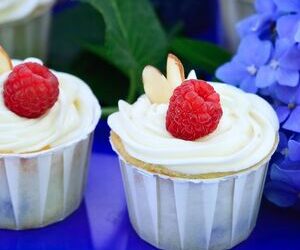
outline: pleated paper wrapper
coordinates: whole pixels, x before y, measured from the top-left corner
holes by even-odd
[[[24,229],[41,227],[62,220],[79,207],[82,199],[86,181],[90,153],[92,143],[93,133],[91,133],[81,140],[60,148],[48,151],[33,154],[32,156],[4,156],[0,157],[0,228],[11,229]]]
[[[127,163],[120,159],[120,164],[130,220],[137,234],[144,240],[160,249],[227,249],[231,248],[247,238],[255,226],[260,204],[268,163],[264,163],[260,166],[244,172],[230,176],[216,179],[198,180],[189,180],[167,177],[147,172]]]
[[[51,11],[52,5],[45,6],[45,7],[32,16],[17,21],[6,23],[0,24],[0,44],[7,52],[11,58],[24,59],[30,57],[35,57],[39,58],[44,61],[45,61],[47,57],[48,47],[49,35],[51,20]]]

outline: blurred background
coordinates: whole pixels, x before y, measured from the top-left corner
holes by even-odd
[[[236,21],[253,11],[252,0],[212,0],[208,1],[190,0],[181,1],[173,0],[162,0],[120,1],[119,9],[111,10],[94,1],[81,1],[59,0],[54,4],[52,20],[44,20],[48,26],[37,27],[34,36],[39,36],[41,32],[46,33],[49,27],[49,34],[33,46],[31,41],[29,45],[20,46],[20,41],[16,48],[11,48],[11,40],[7,40],[7,46],[0,35],[0,41],[13,57],[22,58],[34,56],[44,59],[51,68],[75,74],[87,82],[92,88],[101,102],[104,117],[116,109],[117,99],[125,99],[130,102],[134,101],[142,92],[142,87],[140,79],[142,68],[147,64],[155,65],[164,71],[166,54],[170,52],[176,53],[186,66],[186,71],[194,67],[200,76],[206,79],[211,79],[217,67],[230,59],[231,55],[229,51],[234,51],[238,43],[238,38],[234,28]],[[125,21],[124,26],[116,22],[118,14]],[[23,37],[18,40],[23,39],[26,31],[22,31]],[[32,38],[31,32],[27,40]],[[36,22],[33,18],[30,22]]]
[[[114,17],[107,13],[102,15],[101,11],[93,8],[89,4],[66,0],[59,0],[54,9],[54,17],[52,25],[48,63],[53,68],[66,71],[77,75],[89,83],[104,107],[104,116],[115,110],[117,99],[126,99],[131,103],[142,91],[142,85],[140,81],[140,70],[147,64],[154,64],[163,71],[167,52],[174,52],[183,60],[188,69],[194,68],[206,78],[211,76],[216,67],[228,60],[229,54],[224,50],[219,58],[214,46],[207,50],[207,44],[194,44],[200,47],[199,52],[195,54],[189,46],[186,41],[178,41],[177,38],[187,38],[197,41],[206,41],[223,46],[225,48],[232,49],[236,41],[229,45],[228,41],[237,38],[233,31],[227,32],[235,35],[228,39],[224,39],[220,20],[225,18],[221,13],[222,1],[231,2],[228,0],[212,0],[208,1],[188,0],[184,1],[170,0],[144,0],[138,3],[140,10],[129,6],[126,14],[119,10],[125,19],[129,18],[140,20],[139,24],[132,23],[125,27],[129,37],[134,37],[137,41],[122,41],[118,41],[113,38],[109,41],[110,45],[106,46],[105,41],[105,22],[110,22]],[[233,4],[249,7],[249,3],[237,0],[232,2]],[[134,95],[129,96],[132,91],[129,85],[138,85]],[[110,55],[103,55],[103,50],[114,50]],[[122,46],[125,50],[127,45],[127,55],[122,54]],[[132,76],[131,70],[136,71],[136,76]],[[155,11],[154,15],[145,15],[150,12]],[[132,66],[131,57],[135,61]],[[119,65],[118,61],[125,61]],[[205,60],[212,60],[206,63]]]

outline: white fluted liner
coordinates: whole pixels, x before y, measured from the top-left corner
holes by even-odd
[[[46,60],[48,47],[49,35],[51,19],[51,9],[52,5],[49,5],[42,10],[38,15],[21,20],[9,23],[0,24],[0,45],[7,51],[11,58],[24,59],[30,57],[35,57],[39,58],[44,61]]]
[[[149,243],[161,249],[227,249],[231,248],[247,238],[255,226],[261,199],[264,182],[267,170],[267,162],[261,166],[239,174],[211,180],[188,180],[168,177],[149,173],[124,162],[120,159],[120,164],[131,223],[140,237]]]
[[[52,150],[33,154],[33,157],[11,156],[4,156],[0,157],[0,228],[13,229],[23,229],[40,227],[62,220],[78,208],[82,199],[85,185],[88,167],[88,162],[91,149],[93,133],[79,141],[70,144],[65,147],[61,147],[57,150]]]

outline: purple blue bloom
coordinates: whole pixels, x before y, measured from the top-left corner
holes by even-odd
[[[300,147],[299,136],[300,135],[292,134],[289,139],[282,131],[280,134],[280,142],[274,157],[273,158],[273,162],[270,167],[269,176],[266,185],[265,190],[265,194],[268,199],[277,205],[284,207],[294,206],[297,202],[299,204],[300,183],[299,181],[300,177],[300,171],[299,167],[300,163],[299,151]]]
[[[281,124],[281,128],[292,132],[300,133],[300,97],[300,86],[294,87],[286,87],[277,85],[272,88],[272,96],[277,100],[277,104],[274,107],[277,113],[277,115]],[[300,155],[300,150],[299,153]]]
[[[276,5],[279,11],[286,13],[296,13],[300,12],[300,4],[299,0],[274,0],[274,2]]]
[[[300,89],[300,0],[256,0],[255,5],[256,13],[237,24],[237,30],[241,37],[241,42],[237,52],[230,62],[226,63],[217,69],[216,75],[220,80],[239,87],[248,92],[257,93],[261,95],[269,101],[273,106],[278,116],[280,124],[280,138],[278,147],[276,152],[272,158],[266,184],[265,194],[268,199],[279,206],[286,207],[292,206],[300,208]]]
[[[298,47],[286,39],[277,39],[270,59],[268,64],[264,65],[260,67],[257,73],[256,82],[256,87],[261,88],[269,87],[276,83],[286,86],[294,87],[299,83],[300,57],[300,51]]]
[[[259,36],[265,34],[269,34],[271,31],[272,26],[278,14],[277,10],[277,6],[275,4],[273,0],[257,0],[255,3],[255,8],[257,13],[250,16],[239,22],[236,27],[237,29],[238,34],[242,37],[243,37],[250,34],[255,34]]]
[[[286,160],[278,164],[274,163],[271,165],[270,170],[269,181],[267,181],[265,189],[265,194],[267,198],[278,206],[287,207],[295,205],[299,199],[300,188],[299,181],[300,175],[300,171],[298,168],[300,162],[293,162]]]
[[[223,81],[233,85],[238,86],[247,92],[256,93],[257,89],[255,82],[257,73],[259,68],[267,63],[270,57],[272,49],[272,44],[268,41],[262,41],[255,35],[247,35],[241,42],[237,53],[230,62],[227,63],[220,67],[216,72],[216,76]]]
[[[288,152],[289,152],[288,156],[291,161],[300,161],[300,153],[299,155],[300,149],[300,135],[298,134],[294,134],[288,142]],[[300,182],[298,185],[300,186]]]
[[[277,21],[276,28],[277,26],[277,31],[279,38],[284,38],[288,39],[292,42],[297,43],[295,42],[300,42],[300,14],[289,14],[291,15],[286,15],[279,18]]]

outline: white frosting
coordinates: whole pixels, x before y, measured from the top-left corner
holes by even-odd
[[[19,20],[21,19],[29,16],[39,7],[52,4],[56,0],[0,0],[0,24],[2,23]]]
[[[70,74],[52,71],[58,79],[59,83],[59,97],[56,103],[47,113],[40,117],[35,119],[29,119],[21,117],[12,112],[5,106],[2,93],[0,96],[0,152],[21,153],[31,152],[40,150],[48,146],[53,147],[64,144],[88,135],[95,127],[100,117],[100,105],[90,89],[82,80]],[[0,88],[3,89],[3,85],[10,71],[0,76]],[[21,61],[14,61],[14,65],[19,64]],[[40,61],[31,59],[30,61],[40,62]]]
[[[111,129],[120,136],[126,150],[131,156],[148,163],[161,165],[169,169],[188,174],[197,174],[234,171],[239,171],[253,166],[265,158],[272,150],[276,141],[277,133],[279,126],[277,117],[271,106],[264,100],[256,95],[246,93],[232,86],[218,83],[211,83],[220,96],[223,111],[223,115],[217,128],[214,132],[207,136],[195,141],[187,141],[175,138],[169,134],[165,127],[165,121],[168,104],[151,104],[148,98],[144,95],[139,98],[132,106],[124,101],[119,101],[119,111],[111,115],[108,119],[108,123]]]

